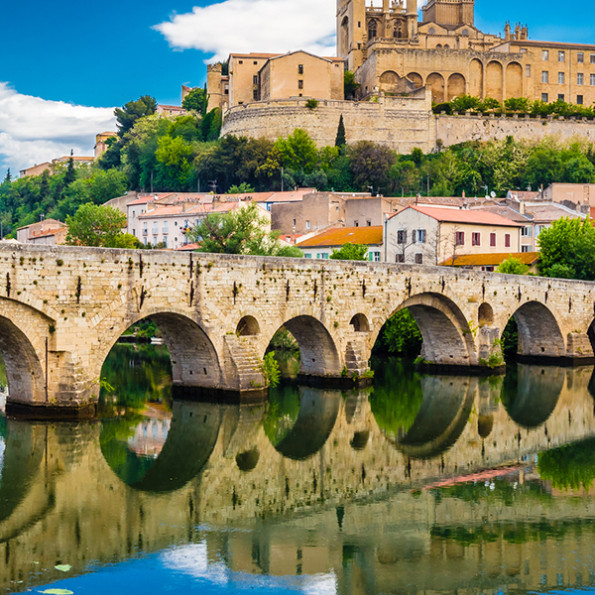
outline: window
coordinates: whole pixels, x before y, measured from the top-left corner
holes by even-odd
[[[565,95],[563,94],[558,94],[557,99],[560,101],[565,101]]]
[[[298,79],[298,87],[299,89],[303,89],[304,87],[304,81],[300,79],[299,81]]]
[[[164,221],[163,224],[163,228],[162,230],[163,234],[167,234],[168,232],[168,221]]]
[[[526,226],[522,228],[521,235],[524,237],[531,237],[532,235],[532,229],[530,226]]]
[[[329,259],[329,254],[327,253],[317,253],[316,259]]]
[[[254,65],[258,65],[258,61],[253,61],[253,63]]]
[[[549,71],[542,71],[542,78],[541,76],[542,83],[549,83]]]
[[[359,227],[359,222],[358,220],[354,220],[354,227]]]
[[[414,238],[416,243],[425,243],[426,239],[426,230],[424,229],[419,229],[414,231]]]
[[[464,232],[456,232],[455,237],[455,245],[458,246],[463,246],[465,242],[464,237]]]
[[[397,263],[404,263],[405,261],[405,259],[404,254],[396,254],[395,261]]]
[[[310,229],[311,225],[310,226],[310,221],[308,220],[306,220],[306,224],[305,225],[306,229]]]
[[[405,244],[407,241],[407,231],[405,230],[398,230],[397,233],[397,243],[400,244]]]
[[[380,262],[380,252],[378,251],[370,251],[368,257],[369,261],[374,262]]]
[[[580,64],[584,63],[584,53],[582,52],[578,52],[577,55],[577,63],[581,63]]]
[[[473,233],[472,234],[472,246],[480,246],[481,244],[481,235],[479,232],[475,232]]]
[[[559,51],[558,54],[558,62],[565,62],[565,51]]]
[[[490,247],[495,247],[496,245],[496,233],[490,233]]]
[[[521,246],[521,252],[529,252],[530,250],[529,251],[530,246],[524,245],[525,246]]]
[[[303,64],[299,64],[298,67],[298,74],[303,75],[304,73],[304,66]]]
[[[595,86],[595,74],[591,74],[590,77],[590,84],[591,86]]]
[[[509,234],[505,234],[505,246],[506,248],[510,248],[511,246],[511,235]]]
[[[549,50],[542,50],[542,60],[547,61],[549,60]]]
[[[304,256],[306,257],[304,258],[310,258],[311,260],[312,256],[312,255],[308,253],[307,252]]]
[[[155,220],[155,222],[153,222],[153,234],[157,234],[158,232],[158,224]]]
[[[168,238],[166,235],[163,239],[163,243],[165,248],[169,247],[168,246]]]
[[[147,235],[148,231],[148,224],[147,222],[143,222],[143,232],[142,230],[143,235]]]
[[[258,101],[259,95],[258,89],[253,89],[253,100]]]
[[[366,220],[366,224],[369,228],[371,225],[371,220],[367,219],[369,220]]]
[[[135,210],[132,210],[132,216],[134,219],[135,215]]]
[[[415,264],[423,264],[423,254],[419,253],[416,253],[415,256]]]
[[[584,96],[582,95],[577,95],[577,99],[576,101],[577,105],[583,105],[584,103]]]
[[[577,73],[577,85],[582,86],[584,83],[584,74],[582,73]]]
[[[549,97],[548,93],[542,93],[541,96],[541,100],[546,103],[549,101]]]
[[[258,84],[258,75],[254,75],[253,78],[253,84],[256,85]]]
[[[530,64],[527,64],[525,68],[526,72],[526,77],[528,77],[528,78],[532,76],[532,68]]]
[[[565,84],[565,73],[563,72],[559,72],[558,75],[558,84]]]
[[[591,53],[590,56],[590,62],[591,64],[595,64],[595,53]]]
[[[295,228],[297,224],[297,220],[294,218],[292,221],[292,227],[294,227]]]
[[[239,64],[243,64],[243,60],[239,60]]]

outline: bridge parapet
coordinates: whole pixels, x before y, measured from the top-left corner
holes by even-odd
[[[588,333],[594,318],[595,287],[593,283],[491,274],[437,267],[204,254],[23,245],[0,248],[0,350],[6,362],[11,406],[79,413],[92,411],[98,397],[102,365],[109,351],[125,329],[148,316],[157,321],[171,354],[174,384],[177,388],[206,390],[250,397],[266,389],[260,363],[275,332],[284,326],[295,336],[301,351],[301,375],[334,381],[366,375],[370,353],[383,324],[397,311],[407,306],[416,320],[424,338],[423,357],[428,363],[464,369],[492,366],[500,355],[499,340],[508,320],[514,316],[518,323],[520,355],[551,361],[586,362],[594,359]]]

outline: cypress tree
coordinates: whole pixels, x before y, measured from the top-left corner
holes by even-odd
[[[346,143],[346,139],[344,123],[342,113],[339,121],[335,144],[336,147],[344,147]]]

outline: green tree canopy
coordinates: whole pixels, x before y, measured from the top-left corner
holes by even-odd
[[[116,118],[119,137],[123,137],[126,132],[132,128],[138,119],[155,113],[157,108],[157,103],[155,99],[149,95],[145,95],[136,100],[128,102],[121,108],[117,108],[113,111]]]
[[[137,247],[138,243],[135,237],[129,234],[125,234],[121,231],[126,225],[126,216],[118,210],[111,207],[100,206],[88,203],[81,206],[74,215],[66,217],[66,223],[68,227],[66,242],[70,245],[118,248],[128,248]]]
[[[595,228],[591,219],[577,219],[563,218],[555,222],[548,228],[542,230],[537,240],[540,248],[540,255],[539,268],[542,275],[552,277],[572,278],[592,281],[595,280]]]
[[[275,147],[279,152],[282,164],[291,169],[308,173],[312,172],[317,163],[318,157],[318,151],[314,142],[305,130],[301,129],[295,129],[293,134],[288,136],[286,139],[281,138],[276,141]]]
[[[197,112],[204,116],[207,112],[208,96],[205,88],[200,88],[198,87],[191,90],[186,96],[182,102],[182,106],[185,110]]]
[[[507,259],[500,263],[500,264],[497,268],[497,273],[520,275],[526,275],[529,271],[529,266],[523,263],[520,259],[510,256]]]
[[[285,256],[302,257],[302,251],[293,246],[283,246],[278,240],[278,233],[266,231],[269,224],[268,220],[260,213],[260,207],[255,203],[250,203],[234,210],[223,214],[216,213],[210,214],[193,229],[188,232],[188,236],[191,240],[200,244],[199,252],[272,256]]]
[[[329,258],[335,260],[352,260],[363,261],[367,260],[368,247],[364,245],[346,243],[340,248],[333,251]]]

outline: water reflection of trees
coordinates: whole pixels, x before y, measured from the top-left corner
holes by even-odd
[[[595,437],[588,440],[554,449],[540,454],[538,460],[538,471],[542,479],[551,481],[552,486],[557,489],[568,490],[590,489],[595,478]]]
[[[111,415],[117,413],[122,407],[140,411],[148,402],[164,403],[169,408],[171,401],[171,391],[172,385],[171,364],[169,354],[165,346],[129,344],[117,344],[110,352],[102,368],[102,386],[99,405],[104,415]]]

